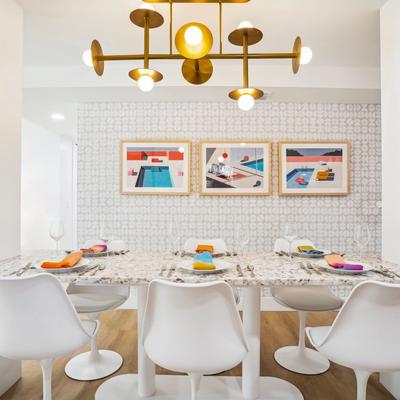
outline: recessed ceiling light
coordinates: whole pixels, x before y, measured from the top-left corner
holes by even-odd
[[[59,113],[53,113],[52,115],[51,113],[51,118],[54,120],[59,120],[57,121],[65,120],[65,116],[63,114]]]

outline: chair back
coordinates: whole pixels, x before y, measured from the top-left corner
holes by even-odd
[[[142,340],[148,356],[157,364],[171,370],[186,373],[216,373],[233,367],[241,362],[247,351],[247,345],[240,317],[236,305],[232,289],[226,282],[216,282],[200,284],[180,284],[156,280],[149,285],[147,305],[143,321]]]
[[[400,370],[400,285],[395,285],[379,282],[368,281],[360,284],[355,287],[346,301],[333,324],[327,336],[318,347],[333,361],[350,368],[368,371],[386,371]]]
[[[128,299],[130,295],[130,286],[124,285],[117,285],[95,284],[89,284],[85,281],[78,281],[70,284],[66,290],[68,294],[79,294],[86,293],[95,294],[112,295],[116,295],[124,297]]]
[[[296,239],[291,243],[291,247],[289,252],[289,243],[286,239],[282,238],[278,238],[275,242],[274,247],[274,252],[279,252],[283,251],[289,253],[293,252],[297,252],[297,246],[302,245],[306,245],[315,246],[313,242],[307,239]]]
[[[85,345],[91,338],[82,325],[76,312],[61,284],[55,277],[49,274],[39,274],[31,277],[15,278],[0,278],[0,355],[10,359],[25,360],[39,360],[50,359],[75,350]]]
[[[193,253],[195,253],[196,249],[199,244],[206,245],[210,245],[214,247],[214,252],[217,253],[226,253],[227,249],[226,242],[222,239],[204,239],[190,238],[185,241],[184,248],[183,247],[184,252]]]

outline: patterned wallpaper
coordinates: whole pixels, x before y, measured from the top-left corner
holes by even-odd
[[[230,245],[234,244],[234,224],[239,222],[250,230],[249,250],[272,249],[274,239],[282,233],[282,228],[287,221],[296,224],[300,235],[308,238],[325,248],[350,253],[353,249],[353,229],[361,220],[370,224],[372,238],[369,247],[370,253],[381,253],[381,128],[380,105],[289,103],[273,103],[260,101],[252,112],[241,112],[233,102],[143,103],[84,103],[79,106],[78,119],[78,244],[89,238],[98,237],[101,223],[109,225],[113,236],[127,241],[131,249],[158,250],[173,247],[187,237],[223,237]],[[268,197],[203,197],[198,194],[198,141],[203,139],[224,140],[252,140],[269,139],[275,142],[282,140],[348,140],[352,142],[351,165],[351,195],[344,197],[278,197],[278,171],[277,144],[273,148],[273,195]],[[192,196],[125,196],[119,194],[119,142],[123,139],[158,139],[188,139],[193,141],[193,162]]]

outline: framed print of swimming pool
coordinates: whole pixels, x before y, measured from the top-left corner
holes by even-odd
[[[350,144],[347,142],[279,142],[279,195],[345,195],[349,194],[350,188],[350,165],[349,161],[350,157]]]
[[[190,191],[191,142],[187,141],[132,141],[128,140],[121,142],[121,193],[130,195],[137,194],[152,194],[159,195],[163,194],[174,195],[188,195]]]
[[[200,192],[204,195],[271,195],[271,142],[207,142],[200,142]]]

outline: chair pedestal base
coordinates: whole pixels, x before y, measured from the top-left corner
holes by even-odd
[[[105,350],[100,350],[94,354],[92,352],[88,352],[77,355],[68,362],[65,368],[65,372],[67,376],[75,380],[84,381],[90,381],[100,379],[108,376],[114,373],[122,366],[123,358],[116,352]]]
[[[196,400],[244,400],[241,385],[241,377],[236,377],[206,376],[202,378]],[[98,389],[95,395],[95,400],[137,400],[142,399],[138,394],[138,379],[137,375],[129,374],[111,378],[102,384]],[[190,398],[190,381],[188,376],[174,376],[156,375],[156,393],[147,399],[158,400],[186,400]],[[285,380],[269,377],[260,377],[260,393],[259,400],[304,400],[300,391],[293,385]]]
[[[307,348],[301,348],[297,346],[289,346],[278,349],[275,353],[274,357],[277,363],[289,371],[307,375],[317,375],[326,372],[329,368],[330,364],[328,359],[315,350]]]

